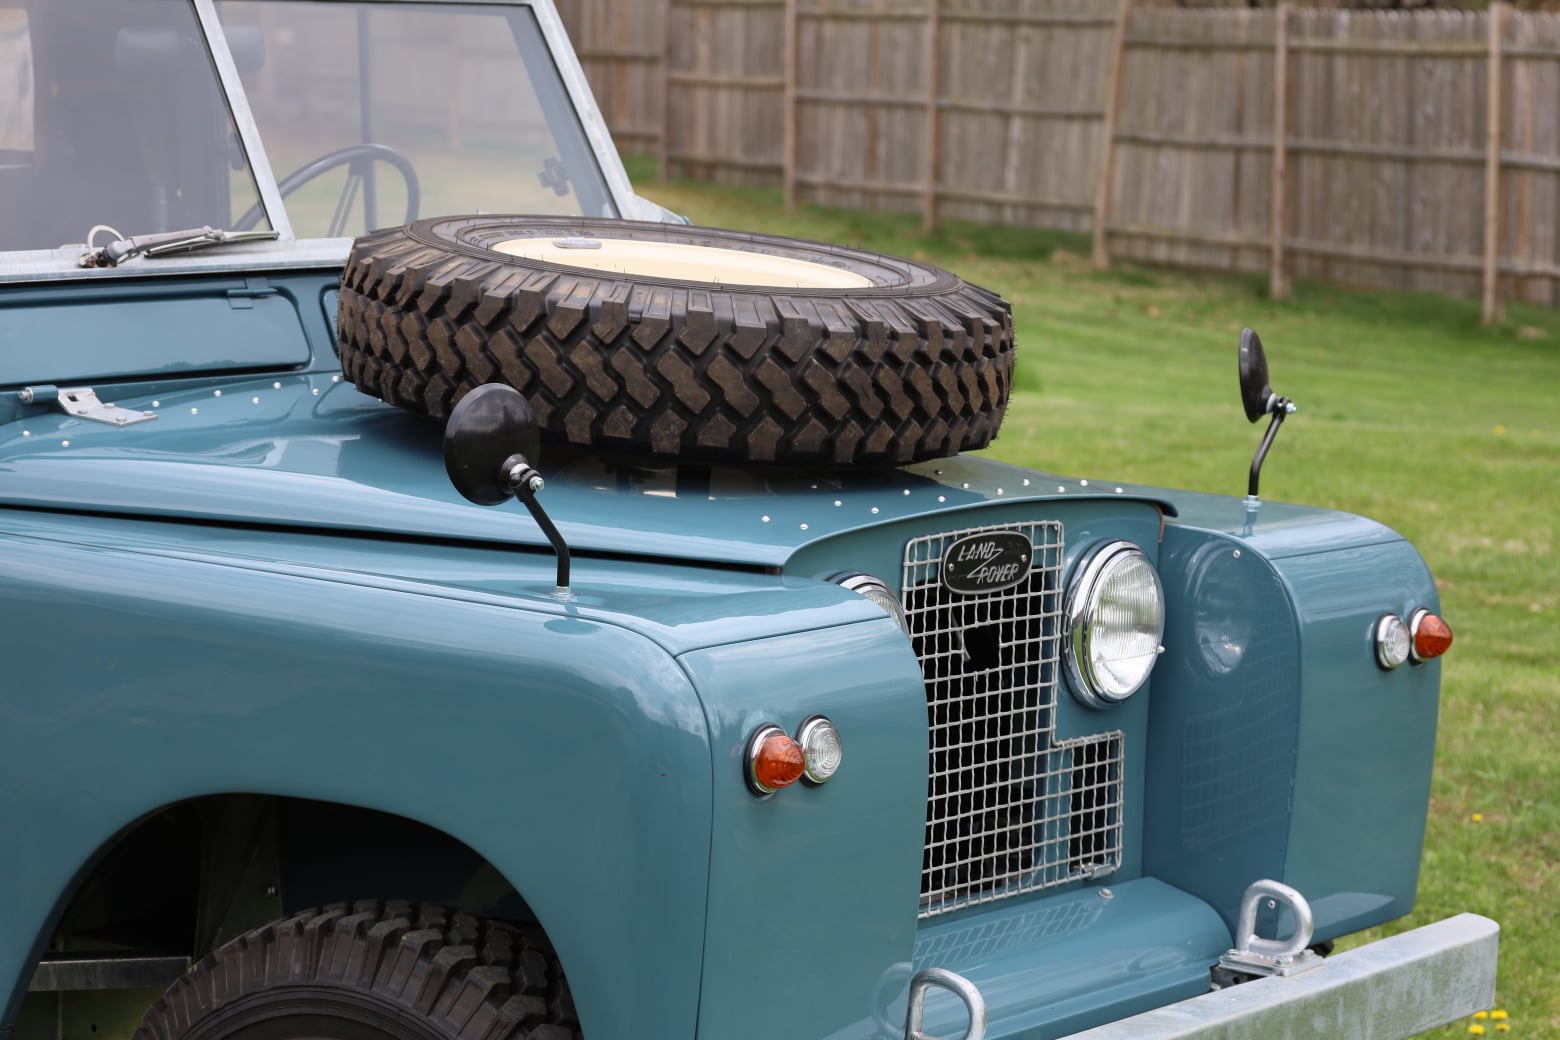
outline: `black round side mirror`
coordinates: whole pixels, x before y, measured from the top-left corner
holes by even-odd
[[[480,386],[470,392],[456,404],[448,420],[443,441],[443,453],[448,474],[457,491],[468,500],[480,505],[499,505],[516,493],[508,480],[508,459],[518,454],[534,467],[539,458],[540,446],[539,426],[531,407],[522,394],[508,385],[492,383]]]
[[[1255,423],[1268,412],[1274,395],[1269,383],[1268,364],[1260,337],[1253,329],[1245,328],[1241,335],[1239,350],[1239,374],[1242,400],[1246,416],[1250,422]]]

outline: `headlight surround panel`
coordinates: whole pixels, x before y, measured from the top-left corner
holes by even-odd
[[[1064,609],[1063,661],[1075,698],[1091,708],[1104,709],[1128,699],[1145,683],[1158,656],[1164,631],[1164,592],[1158,573],[1144,552],[1132,542],[1115,539],[1091,549],[1077,564]]]

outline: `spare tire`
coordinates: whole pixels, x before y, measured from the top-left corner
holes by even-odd
[[[848,248],[715,229],[589,218],[463,216],[430,219],[357,238],[346,266],[339,303],[338,344],[344,376],[364,392],[443,420],[462,395],[485,382],[507,382],[530,399],[545,437],[580,445],[703,462],[817,464],[899,464],[984,447],[995,436],[1006,406],[1013,369],[1012,312],[1001,298],[934,266]]]

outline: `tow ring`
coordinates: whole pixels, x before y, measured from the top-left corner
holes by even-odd
[[[965,1004],[969,1017],[969,1024],[964,1034],[956,1040],[984,1040],[987,1024],[987,1011],[985,1001],[974,983],[956,973],[940,968],[928,968],[916,974],[910,983],[905,1036],[907,1040],[940,1040],[922,1031],[925,1001],[928,990],[934,986],[951,991]]]

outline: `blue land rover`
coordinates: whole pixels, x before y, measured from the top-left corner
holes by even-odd
[[[1329,957],[1334,939],[1406,914],[1415,898],[1447,628],[1427,566],[1403,538],[1366,518],[1260,500],[1224,498],[1024,471],[970,455],[997,434],[1014,368],[1011,312],[1000,296],[931,266],[834,246],[692,227],[633,193],[550,1],[0,0],[0,1038],[7,1040],[588,1040],[1407,1036],[1492,1003],[1497,927],[1469,914]],[[1291,404],[1270,388],[1260,340],[1246,335],[1238,354],[1247,415],[1276,433]]]

